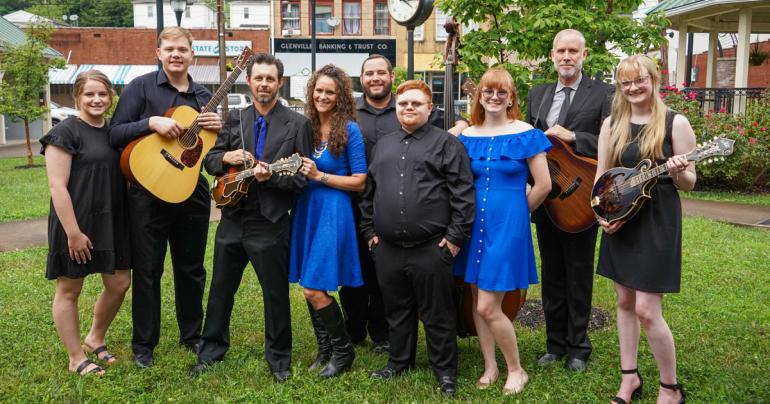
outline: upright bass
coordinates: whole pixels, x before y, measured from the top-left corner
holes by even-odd
[[[445,70],[443,99],[444,103],[444,127],[448,129],[454,126],[454,104],[453,77],[458,58],[459,36],[458,31],[459,25],[453,18],[449,18],[444,26],[448,34],[444,55]],[[463,277],[456,277],[454,294],[457,311],[457,329],[459,337],[476,336],[477,333],[473,319],[473,310],[474,312],[472,293],[470,285],[465,282]],[[516,317],[526,298],[526,290],[519,289],[505,293],[502,305],[502,311],[511,321]]]

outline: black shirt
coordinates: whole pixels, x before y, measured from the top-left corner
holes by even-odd
[[[469,237],[475,212],[475,193],[469,159],[463,145],[455,136],[427,123],[411,135],[402,129],[379,140],[373,150],[368,172],[367,186],[361,205],[362,218],[361,223],[362,233],[367,241],[376,235],[386,240],[396,242],[419,242],[443,235],[452,243],[459,246]]]
[[[398,131],[401,127],[396,115],[395,95],[392,95],[390,101],[386,107],[381,109],[374,107],[367,103],[364,96],[359,97],[356,102],[357,114],[356,119],[364,138],[367,160],[370,161],[372,149],[375,144],[382,136]],[[451,129],[444,127],[444,111],[433,107],[427,123],[441,129]],[[455,116],[453,123],[464,119],[459,116]]]
[[[194,82],[188,73],[189,87],[184,93],[176,89],[169,81],[164,71],[160,70],[142,75],[131,81],[122,92],[110,125],[110,143],[116,148],[122,148],[137,137],[152,133],[149,127],[149,118],[153,116],[163,116],[169,108],[186,105],[200,112],[205,105],[209,102],[212,96],[208,89]]]

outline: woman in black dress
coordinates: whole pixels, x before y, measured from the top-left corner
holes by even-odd
[[[105,335],[120,307],[130,283],[128,226],[124,204],[125,182],[119,168],[119,154],[109,145],[105,115],[110,106],[114,92],[108,78],[100,71],[92,70],[80,73],[75,82],[73,91],[79,115],[65,119],[40,140],[45,158],[51,198],[51,209],[48,222],[49,248],[46,277],[57,282],[52,311],[57,332],[69,355],[69,370],[80,375],[92,374],[103,375],[104,369],[87,358],[87,353],[93,353],[101,362],[110,363],[116,360],[105,347]],[[78,301],[85,275],[101,272],[104,288],[95,305],[92,325],[81,346]]]
[[[610,168],[618,166],[633,167],[642,159],[647,158],[667,166],[669,175],[661,177],[651,192],[652,196],[632,219],[611,224],[598,220],[603,229],[597,273],[614,280],[617,297],[617,321],[622,379],[617,395],[612,401],[623,404],[640,397],[642,392],[642,378],[637,369],[637,355],[641,323],[659,369],[660,384],[657,403],[671,403],[684,402],[685,394],[677,380],[675,347],[672,334],[662,314],[663,293],[679,292],[681,269],[681,206],[677,189],[692,190],[696,181],[695,167],[683,155],[694,149],[696,138],[686,118],[667,109],[659,96],[660,74],[653,60],[643,55],[633,55],[622,61],[616,70],[616,89],[611,116],[605,120],[599,136],[597,178]]]

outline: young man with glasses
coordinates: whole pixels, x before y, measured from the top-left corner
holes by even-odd
[[[532,220],[536,225],[542,267],[541,272],[543,309],[545,314],[547,341],[547,351],[537,362],[544,367],[566,356],[568,369],[574,371],[584,371],[592,348],[587,332],[591,309],[594,257],[597,225],[578,233],[568,233],[556,227],[546,213],[542,206],[532,213]],[[585,39],[579,31],[567,29],[556,34],[550,56],[558,75],[558,82],[538,86],[529,91],[526,121],[547,134],[557,137],[571,146],[575,153],[593,158],[597,158],[597,141],[602,122],[610,114],[612,87],[600,81],[593,80],[582,73],[582,64],[588,52],[585,46]]]

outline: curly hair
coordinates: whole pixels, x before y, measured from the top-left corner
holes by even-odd
[[[318,79],[323,76],[330,78],[335,82],[337,93],[336,103],[331,120],[331,129],[329,135],[328,148],[334,156],[338,156],[344,149],[348,141],[347,132],[347,121],[355,121],[355,102],[352,93],[352,81],[349,75],[342,69],[332,64],[327,64],[314,72],[308,82],[306,89],[306,96],[305,115],[310,119],[313,132],[313,143],[316,148],[321,144],[321,124],[318,111],[313,103],[313,94]]]

